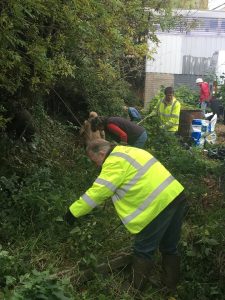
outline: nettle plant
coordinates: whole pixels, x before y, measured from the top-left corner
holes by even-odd
[[[51,275],[49,271],[40,272],[36,270],[31,271],[33,272],[20,276],[20,277],[16,287],[11,295],[10,290],[6,295],[6,299],[17,300],[21,300],[25,299],[30,300],[34,299],[63,300],[74,300],[79,299],[72,292],[72,288],[70,284],[68,279],[58,280],[55,275]]]

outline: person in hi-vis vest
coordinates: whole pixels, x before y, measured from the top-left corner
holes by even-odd
[[[174,96],[174,91],[172,87],[166,87],[164,91],[165,97],[159,101],[149,116],[151,116],[158,115],[160,122],[160,127],[166,130],[166,131],[174,133],[178,131],[179,123],[180,111],[181,107],[180,103]]]
[[[180,260],[177,248],[180,237],[182,222],[186,205],[186,201],[184,193],[184,188],[158,160],[151,154],[145,150],[134,147],[119,145],[115,145],[103,139],[99,139],[89,143],[86,150],[89,158],[99,167],[101,167],[101,172],[90,188],[78,199],[72,203],[64,217],[65,221],[71,225],[76,223],[77,219],[87,214],[94,208],[102,203],[106,200],[111,197],[113,203],[116,211],[121,221],[130,233],[134,235],[132,268],[133,272],[133,283],[135,288],[141,289],[145,286],[147,281],[153,270],[153,255],[158,247],[162,255],[163,282],[168,288],[175,289],[179,278],[179,270]]]

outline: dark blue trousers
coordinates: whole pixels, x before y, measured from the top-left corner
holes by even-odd
[[[181,230],[183,218],[186,210],[186,200],[183,192],[171,203],[148,225],[139,233],[135,237],[135,239],[133,247],[133,251],[135,255],[145,258],[150,259],[153,257],[155,250],[159,248],[161,253],[167,255],[177,255],[178,253],[177,246],[180,239]]]
[[[137,139],[133,145],[132,143],[132,146],[143,149],[146,141],[147,141],[147,133],[145,130]]]

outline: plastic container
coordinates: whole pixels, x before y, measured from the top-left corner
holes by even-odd
[[[204,147],[205,139],[203,138],[202,138],[195,140],[194,138],[194,145],[197,147],[203,148]]]
[[[200,125],[201,126],[202,125],[202,121],[204,120],[201,119],[193,119],[192,121],[192,125]]]
[[[209,123],[209,132],[214,132],[215,131],[215,127],[217,122],[217,114],[215,114]]]
[[[192,132],[191,137],[194,139],[198,140],[202,137],[202,133],[200,132]]]
[[[191,131],[194,132],[201,132],[202,130],[202,125],[192,125],[191,127]]]
[[[205,133],[209,132],[209,121],[207,120],[202,120],[202,126],[201,131]]]

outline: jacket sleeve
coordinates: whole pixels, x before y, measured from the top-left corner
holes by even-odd
[[[127,143],[128,139],[126,132],[125,132],[120,128],[116,125],[111,123],[110,122],[107,126],[108,131],[120,137],[120,140],[126,143]]]
[[[204,83],[206,82],[202,83],[202,84],[200,88],[200,101],[209,101],[210,96],[210,92],[208,83]]]
[[[181,105],[180,105],[179,101],[176,101],[176,103],[173,108],[171,112],[170,118],[169,119],[163,126],[164,128],[168,130],[173,127],[179,125],[180,109]]]
[[[93,209],[97,206],[104,202],[105,200],[113,195],[118,187],[122,184],[125,172],[124,171],[120,161],[119,162],[117,158],[117,163],[115,163],[115,159],[116,158],[112,159],[108,157],[102,166],[102,170],[98,178],[94,182],[92,186],[76,201],[69,207],[70,211],[75,217],[79,217],[87,214]]]

